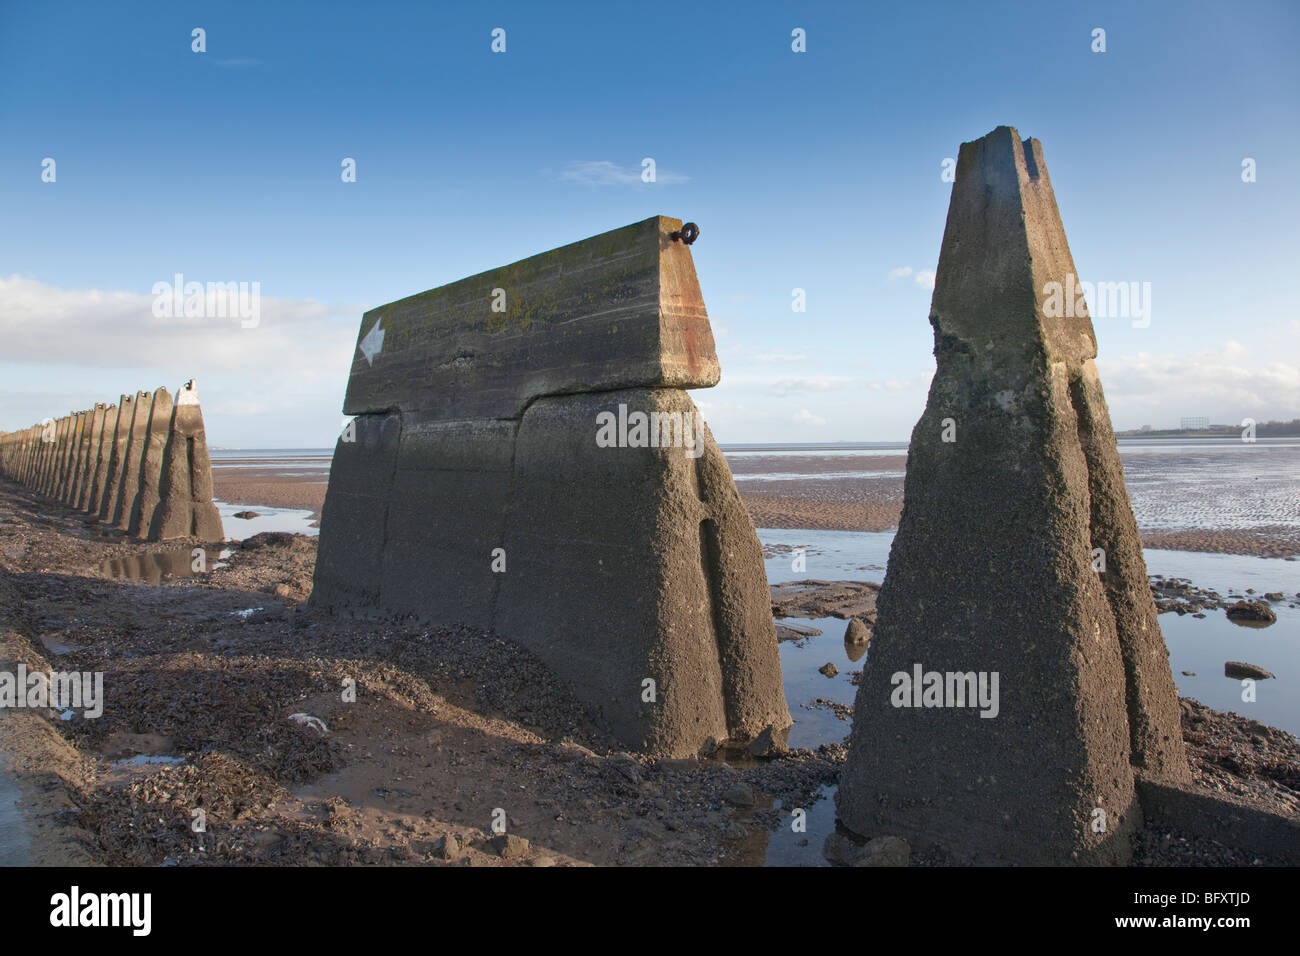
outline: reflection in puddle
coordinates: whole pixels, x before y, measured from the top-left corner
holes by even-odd
[[[832,785],[823,785],[819,790],[812,804],[803,808],[803,832],[795,831],[793,812],[787,813],[785,821],[771,833],[764,860],[765,866],[788,866],[823,867],[831,865],[823,855],[822,849],[828,836],[836,829],[836,812],[834,797],[837,787]]]
[[[193,576],[223,566],[222,561],[232,553],[228,550],[205,549],[204,559],[199,570],[195,570],[196,558],[188,548],[167,551],[137,554],[105,559],[99,566],[100,574],[115,579],[137,581],[157,586],[165,581]]]
[[[132,757],[113,761],[110,765],[115,768],[127,768],[158,764],[165,765],[179,765],[185,763],[185,758],[165,755],[152,755],[140,754]]]

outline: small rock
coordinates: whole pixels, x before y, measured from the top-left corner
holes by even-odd
[[[464,852],[455,834],[447,834],[434,844],[433,853],[434,857],[447,861],[455,861],[460,859]]]
[[[824,843],[822,851],[824,858],[834,865],[840,865],[849,866],[854,865],[864,850],[846,834],[836,830],[829,834]]]
[[[910,847],[906,840],[891,836],[886,836],[873,839],[867,843],[861,855],[854,865],[861,867],[905,867],[909,865],[910,857]]]
[[[1197,676],[1195,672],[1189,671],[1184,669],[1181,673],[1185,676]]]
[[[260,513],[249,510],[233,513],[233,517],[244,519],[251,519],[260,517]]]
[[[828,662],[819,669],[819,672],[828,678],[832,678],[838,675],[839,671],[832,662]]]
[[[284,839],[283,835],[276,831],[272,830],[260,831],[253,835],[251,842],[255,845],[262,848],[268,848],[276,846]]]
[[[510,834],[500,834],[490,839],[487,845],[496,855],[506,860],[515,860],[526,856],[529,850],[529,840]]]
[[[1275,601],[1279,602],[1285,600],[1285,595],[1281,592],[1269,592],[1264,594],[1264,598],[1269,601]]]
[[[1260,667],[1244,662],[1235,662],[1231,661],[1224,664],[1224,672],[1226,677],[1241,679],[1268,679],[1275,678],[1274,674]]]
[[[1276,621],[1276,615],[1267,604],[1257,601],[1239,601],[1226,609],[1227,618],[1235,620],[1258,621],[1271,624]]]
[[[555,858],[550,856],[540,856],[531,861],[532,867],[545,868],[553,867],[557,864]]]
[[[753,789],[746,784],[738,783],[727,789],[723,794],[722,799],[727,803],[737,807],[751,807],[755,805],[756,799]]]
[[[861,619],[855,617],[850,619],[846,629],[844,639],[846,643],[853,644],[867,644],[870,639],[871,633],[869,629]]]

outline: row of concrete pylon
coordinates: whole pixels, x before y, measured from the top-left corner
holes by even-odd
[[[194,536],[208,542],[224,539],[221,520],[213,501],[211,467],[195,382],[191,380],[179,388],[175,402],[165,388],[121,396],[118,405],[96,404],[93,408],[12,433],[0,433],[0,474],[138,538],[153,541]]]

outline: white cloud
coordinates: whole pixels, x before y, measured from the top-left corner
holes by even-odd
[[[1138,353],[1096,362],[1117,429],[1143,424],[1175,424],[1181,416],[1207,415],[1216,423],[1232,424],[1244,417],[1288,420],[1300,416],[1300,366],[1289,362],[1251,360],[1251,351],[1237,341],[1229,340],[1218,350],[1183,355]]]
[[[260,297],[260,319],[254,328],[242,328],[239,318],[159,318],[153,314],[153,295],[124,291],[60,289],[25,276],[0,277],[0,340],[6,343],[5,360],[17,365],[77,365],[105,368],[173,367],[189,362],[241,374],[260,371],[279,376],[289,369],[297,376],[325,367],[337,370],[341,358],[347,368],[355,342],[362,306],[331,307],[319,301]]]
[[[891,280],[900,278],[904,278],[912,274],[913,270],[910,266],[903,266],[892,269],[889,273],[889,277]]]
[[[750,356],[753,361],[767,363],[786,362],[801,362],[808,361],[808,356],[804,354],[785,353],[777,352],[761,352]]]
[[[847,378],[828,376],[814,376],[816,377],[782,379],[769,384],[767,390],[781,397],[808,392],[826,392],[838,390],[846,386],[851,380]]]
[[[59,288],[16,274],[0,281],[0,397],[1,428],[21,428],[48,415],[101,402],[115,402],[119,394],[163,386],[171,390],[190,378],[197,380],[210,443],[243,447],[321,446],[334,443],[335,425],[356,344],[362,305],[329,306],[319,301],[261,298],[259,325],[244,329],[237,318],[160,318],[153,315],[153,295],[135,292]]]
[[[931,270],[918,270],[914,277],[915,282],[919,286],[933,290],[935,283],[935,272]]]
[[[814,414],[807,409],[801,409],[797,415],[793,416],[793,420],[799,423],[821,426],[826,424],[826,419],[820,416]]]
[[[642,168],[639,164],[625,167],[610,161],[571,161],[557,174],[560,181],[591,185],[646,185],[642,179]],[[656,168],[655,184],[674,184],[688,181],[690,177],[660,168]]]

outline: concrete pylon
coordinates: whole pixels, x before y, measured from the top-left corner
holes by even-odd
[[[136,401],[134,395],[121,394],[118,404],[118,415],[114,431],[99,513],[100,521],[112,524],[117,523],[114,515],[118,513],[122,482],[122,478],[131,426],[134,419]]]
[[[88,434],[92,426],[94,409],[87,409],[79,414],[79,423],[75,445],[73,450],[71,467],[62,498],[64,504],[75,509],[83,476],[84,463],[88,444]]]
[[[312,601],[318,605],[406,614],[494,631],[532,650],[564,679],[625,747],[684,757],[714,742],[770,734],[781,741],[790,725],[761,551],[724,459],[684,389],[716,385],[720,371],[690,251],[679,220],[653,218],[377,308],[363,317],[343,411],[356,416],[337,444],[324,508]]]
[[[175,404],[166,389],[121,396],[118,405],[97,404],[92,408],[15,433],[0,433],[0,473],[74,508],[81,509],[136,536],[151,540],[195,536],[211,542],[225,539],[219,514],[212,500],[213,488],[203,420],[192,380],[182,387]]]
[[[72,485],[75,481],[77,472],[77,463],[80,452],[85,421],[85,412],[77,412],[69,415],[68,439],[55,496],[60,502],[67,504],[70,497]]]
[[[910,445],[902,515],[878,603],[878,618],[857,698],[850,750],[837,798],[841,821],[862,835],[892,834],[945,846],[956,860],[1034,864],[1127,862],[1132,832],[1140,823],[1133,764],[1172,780],[1187,777],[1177,700],[1096,366],[1096,338],[1083,300],[1060,309],[1060,290],[1079,288],[1040,144],[1002,126],[978,141],[962,144],[931,306],[937,370]]]
[[[43,495],[50,496],[55,483],[57,468],[65,441],[67,424],[65,418],[59,418],[54,420],[52,429],[49,434],[43,437],[49,439],[45,451],[41,468],[41,474],[37,490]]]
[[[115,437],[119,413],[119,406],[111,403],[104,411],[103,420],[88,499],[84,510],[91,515],[99,515],[107,487],[109,469],[115,442]]]
[[[60,492],[73,430],[75,425],[75,416],[71,414],[59,419],[59,425],[57,443],[45,491],[48,496],[57,500]]]
[[[163,459],[172,425],[173,403],[170,395],[164,387],[154,390],[142,458],[139,492],[133,506],[130,522],[130,533],[136,537],[149,538],[154,516],[160,502],[160,481]]]
[[[79,471],[79,476],[72,503],[73,507],[81,511],[87,510],[101,442],[105,413],[105,404],[97,403],[89,413],[89,420],[85,435]]]
[[[131,515],[140,487],[140,478],[147,435],[152,396],[150,392],[140,391],[136,394],[127,442],[122,461],[121,484],[111,521],[119,530],[128,531],[131,523]]]
[[[224,533],[219,513],[214,505],[210,458],[206,443],[205,429],[195,381],[191,379],[179,388],[173,407],[167,442],[163,451],[159,485],[160,504],[155,508],[149,535],[152,541],[192,536],[211,542],[224,540]]]

